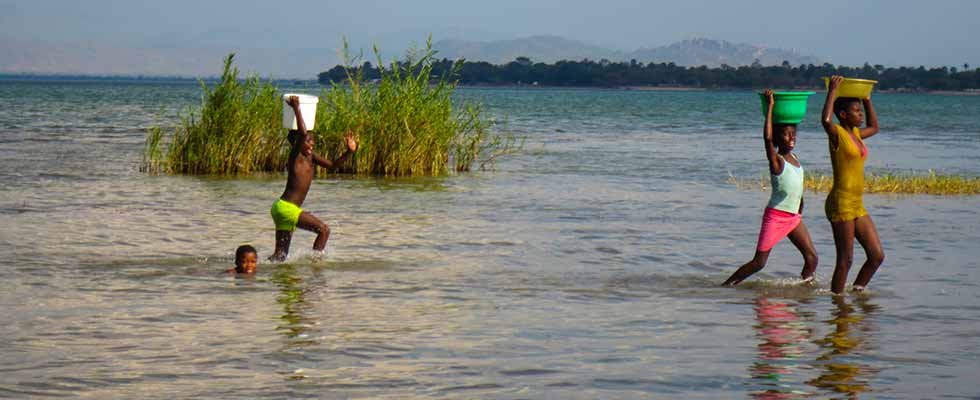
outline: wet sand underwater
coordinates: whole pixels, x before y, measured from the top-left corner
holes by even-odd
[[[0,82],[0,267],[6,272],[0,291],[0,397],[297,398],[974,398],[978,354],[980,197],[866,195],[865,202],[879,229],[887,258],[867,293],[835,299],[828,290],[835,256],[830,228],[822,213],[824,194],[806,192],[805,219],[820,256],[816,286],[796,282],[802,260],[788,240],[776,245],[766,269],[733,290],[716,286],[751,256],[768,192],[737,189],[727,176],[758,177],[765,171],[757,99],[749,92],[677,92],[463,89],[460,96],[482,100],[507,129],[529,137],[525,154],[501,162],[496,171],[432,178],[391,179],[336,176],[315,180],[305,205],[333,229],[326,259],[311,261],[312,234],[297,233],[290,260],[280,265],[262,261],[274,248],[269,206],[284,188],[284,174],[228,178],[143,175],[137,170],[145,128],[198,101],[195,85]],[[977,176],[980,97],[887,94],[876,98],[883,132],[869,141],[869,170],[940,170]],[[825,140],[812,109],[800,130],[797,153],[807,171],[830,171]],[[227,276],[233,250],[244,241],[259,248],[259,273],[253,277]],[[952,107],[963,111],[937,122],[927,111]],[[50,97],[23,103],[24,93],[47,93]]]

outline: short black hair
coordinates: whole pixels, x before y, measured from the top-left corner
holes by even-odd
[[[834,102],[833,106],[833,110],[834,114],[839,116],[840,112],[847,110],[853,103],[861,104],[861,100],[857,98],[847,97],[838,97]]]
[[[241,262],[246,254],[253,253],[257,255],[257,250],[252,246],[247,244],[239,246],[236,250],[235,259],[235,263],[237,264]]]

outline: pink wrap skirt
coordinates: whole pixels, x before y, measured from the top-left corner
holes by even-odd
[[[770,251],[775,245],[775,244],[784,238],[798,226],[802,219],[801,214],[792,213],[767,207],[764,212],[757,247],[757,251]]]

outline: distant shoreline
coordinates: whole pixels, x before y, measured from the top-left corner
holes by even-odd
[[[968,90],[961,91],[946,91],[942,90],[936,91],[927,91],[923,93],[929,94],[942,95],[965,96],[980,96],[980,91],[976,90]],[[901,92],[894,92],[897,93],[903,93]]]
[[[545,90],[590,90],[633,91],[701,91],[724,90],[742,90],[744,89],[726,88],[709,88],[674,86],[567,86],[545,85],[517,84],[460,84],[457,86],[461,88],[482,89],[527,89],[534,90],[538,89]]]
[[[696,87],[672,86],[624,86],[619,88],[622,90],[649,91],[707,91],[712,89]]]
[[[475,85],[460,84],[459,87],[478,89],[482,88],[519,89],[539,89],[552,90],[556,89],[577,90],[650,91],[679,92],[734,91],[743,91],[758,92],[762,89],[726,87],[709,88],[690,86],[659,86],[655,85],[645,86],[641,85],[625,86],[564,86],[517,84],[479,84]],[[935,90],[890,90],[875,90],[872,94],[917,94],[963,96],[980,96],[980,90],[969,89],[961,91]],[[826,93],[825,88],[814,88],[799,87],[795,88],[774,88],[778,90],[811,91],[819,93]]]
[[[177,83],[196,84],[202,81],[209,83],[216,82],[221,80],[221,76],[197,77],[169,76],[126,76],[78,75],[56,74],[46,75],[22,74],[0,74],[0,82],[111,82],[134,83]],[[319,85],[316,79],[271,79],[270,81],[277,84],[286,83],[294,83],[310,85]]]
[[[109,82],[132,83],[167,83],[196,84],[201,81],[209,83],[221,79],[217,77],[205,77],[201,78],[183,77],[123,76],[52,75],[34,75],[0,74],[0,82]],[[458,84],[463,88],[538,89],[553,90],[557,89],[578,90],[611,90],[634,91],[667,92],[739,91],[756,91],[759,89],[752,89],[729,87],[710,88],[690,86],[631,85],[623,86],[565,86],[522,84]],[[893,94],[919,94],[961,96],[980,96],[980,90],[974,89],[968,89],[960,91],[950,90],[927,90],[889,89],[887,90],[875,90],[874,93]],[[328,87],[319,83],[314,79],[273,79],[272,83],[279,84],[312,85]],[[824,88],[792,88],[788,90],[800,90],[815,91],[819,93],[825,92]]]

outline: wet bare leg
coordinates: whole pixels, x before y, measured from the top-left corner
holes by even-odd
[[[761,270],[766,264],[770,251],[759,251],[757,250],[753,259],[740,267],[721,285],[726,286],[734,286],[753,274]]]
[[[300,214],[297,225],[300,228],[316,233],[317,237],[314,242],[313,250],[322,252],[325,249],[330,233],[329,227],[315,216],[305,211]]]
[[[838,294],[843,293],[846,286],[846,282],[848,274],[853,258],[853,245],[855,230],[855,223],[852,219],[851,221],[843,221],[831,222],[836,250],[836,263],[832,280],[831,289],[833,293]]]
[[[275,249],[273,254],[269,258],[270,261],[280,262],[284,261],[288,255],[292,235],[293,231],[281,230],[276,230],[276,236]]]
[[[801,253],[804,259],[804,265],[801,274],[801,279],[806,280],[814,277],[815,270],[818,264],[818,258],[810,235],[804,223],[801,221],[794,230],[789,233],[788,237]]]
[[[854,282],[855,289],[859,287],[862,289],[867,286],[875,273],[884,260],[884,252],[874,223],[870,216],[866,215],[855,220],[854,225],[855,225],[854,232],[855,237],[865,250],[867,258]]]

